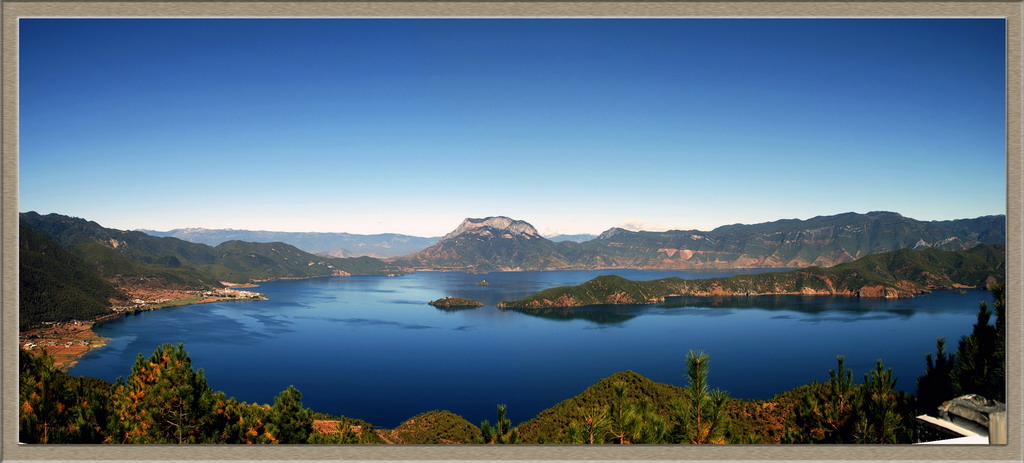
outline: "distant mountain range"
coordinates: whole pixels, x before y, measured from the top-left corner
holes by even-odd
[[[354,258],[333,258],[315,255],[282,242],[262,243],[228,241],[213,247],[170,237],[154,237],[141,232],[110,229],[86,220],[57,214],[41,215],[34,212],[20,213],[21,225],[45,236],[77,256],[106,278],[128,278],[141,277],[155,279],[165,284],[187,286],[217,284],[221,281],[240,282],[274,278],[296,278],[342,274],[382,274],[393,273],[394,268],[380,260],[368,257]]]
[[[614,228],[587,242],[555,241],[541,236],[530,223],[505,217],[466,219],[458,228],[424,249],[386,261],[370,257],[342,258],[313,254],[283,242],[225,241],[213,246],[170,237],[156,237],[142,232],[111,229],[87,220],[55,214],[43,215],[30,211],[20,214],[20,283],[21,321],[30,323],[87,318],[110,308],[113,299],[121,298],[131,288],[199,289],[222,286],[222,282],[242,283],[268,279],[344,275],[391,275],[413,270],[488,271],[624,268],[670,269],[830,266],[874,254],[902,249],[963,251],[981,244],[1002,244],[1005,240],[1005,217],[993,216],[947,221],[920,222],[891,212],[850,213],[804,220],[786,220],[754,225],[729,225],[707,232],[697,231],[635,232]],[[398,243],[415,248],[431,239],[394,235],[374,235],[377,249],[399,249]],[[975,284],[949,272],[949,264],[957,268],[966,264],[954,259],[936,267],[918,266],[922,272],[960,284]],[[864,294],[860,286],[837,286],[834,277],[831,283],[837,291],[849,287]],[[915,289],[881,284],[882,291]],[[763,287],[747,287],[749,294],[764,293]],[[1005,259],[1003,248],[994,248],[996,253]],[[332,234],[292,234],[296,237]],[[805,275],[809,281],[819,269]],[[629,283],[609,282],[625,288]],[[191,233],[195,240],[203,233]],[[646,295],[649,288],[639,288]]]
[[[524,298],[500,303],[498,307],[509,309],[540,309],[578,307],[596,305],[642,304],[662,302],[667,296],[832,295],[883,298],[911,297],[922,292],[942,288],[983,287],[991,283],[1002,283],[1005,279],[1005,248],[1001,245],[981,244],[967,251],[947,251],[935,249],[904,249],[867,256],[855,261],[828,268],[812,267],[789,271],[739,275],[730,277],[690,280],[673,277],[649,281],[633,281],[614,275],[601,276],[580,285],[552,288]]]
[[[570,234],[564,235],[560,234],[558,235],[554,235],[544,236],[548,239],[555,242],[570,241],[579,243],[595,239],[599,235],[587,234]]]
[[[260,231],[226,229],[183,228],[166,231],[138,230],[149,235],[159,237],[172,237],[191,242],[215,246],[228,241],[241,241],[262,243],[273,242],[283,242],[310,253],[334,257],[353,257],[366,256],[378,258],[396,257],[419,251],[438,242],[440,237],[427,238],[393,233],[365,235],[342,233],[297,232]]]
[[[726,225],[710,231],[674,230],[663,232],[629,231],[618,227],[607,230],[592,240],[579,243],[570,241],[558,242],[542,237],[530,223],[505,217],[469,218],[437,243],[421,251],[391,260],[395,265],[413,270],[443,270],[477,272],[528,270],[589,269],[614,268],[656,269],[828,267],[873,254],[906,248],[921,249],[965,250],[982,243],[1005,244],[1005,215],[945,221],[920,221],[891,212],[870,212],[865,214],[851,213],[816,217],[806,220],[790,219],[751,225]]]

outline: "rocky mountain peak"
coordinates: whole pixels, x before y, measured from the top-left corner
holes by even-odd
[[[524,221],[516,220],[502,216],[479,218],[468,218],[464,220],[457,229],[443,237],[443,241],[467,233],[480,233],[488,229],[501,231],[530,238],[539,238],[540,234],[532,225]]]
[[[599,240],[609,239],[619,234],[628,231],[624,229],[617,227],[613,227],[601,233],[597,238]]]

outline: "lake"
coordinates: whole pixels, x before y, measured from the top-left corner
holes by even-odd
[[[159,344],[183,342],[196,367],[204,369],[212,387],[245,402],[269,403],[290,384],[302,391],[304,405],[318,411],[364,419],[379,427],[392,427],[421,412],[446,408],[477,424],[485,418],[493,422],[496,404],[507,404],[509,419],[518,424],[615,372],[630,369],[656,381],[686,386],[684,358],[688,350],[705,350],[710,356],[710,383],[735,397],[762,399],[812,381],[826,381],[837,356],[844,354],[858,384],[879,358],[895,371],[898,389],[914,392],[916,379],[925,369],[924,354],[934,351],[936,336],[947,338],[947,351],[955,351],[959,338],[970,332],[981,300],[993,302],[988,291],[970,290],[964,295],[945,290],[912,299],[873,300],[839,297],[770,296],[719,298],[670,298],[663,304],[584,308],[567,315],[545,317],[496,309],[497,302],[519,298],[549,287],[578,284],[600,275],[615,274],[638,281],[668,277],[705,278],[768,270],[669,271],[601,270],[477,274],[422,272],[399,277],[356,276],[265,282],[257,290],[270,300],[193,305],[140,313],[102,325],[95,330],[112,341],[84,356],[69,373],[111,380],[129,374],[137,353],[148,357]],[[477,309],[443,311],[425,303],[446,296],[473,298],[487,304]],[[490,286],[475,285],[485,278]]]

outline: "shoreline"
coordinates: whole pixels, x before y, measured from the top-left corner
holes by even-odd
[[[102,324],[143,311],[150,311],[166,308],[219,302],[268,300],[264,294],[236,288],[258,288],[260,283],[287,280],[301,280],[326,277],[347,277],[352,275],[347,272],[338,271],[331,275],[321,275],[301,277],[278,277],[255,280],[245,283],[219,282],[226,288],[212,288],[200,290],[182,290],[155,288],[121,288],[127,295],[129,305],[113,306],[112,312],[103,314],[89,320],[70,320],[62,322],[51,322],[19,332],[18,349],[36,354],[45,349],[54,359],[54,367],[65,372],[76,364],[78,360],[92,350],[105,346],[110,339],[99,335],[92,329]],[[373,275],[376,276],[400,276],[404,274]]]
[[[19,332],[19,349],[35,354],[45,351],[54,358],[54,367],[66,373],[78,360],[92,350],[105,346],[111,339],[100,336],[92,329],[102,324],[141,312],[157,310],[165,308],[221,302],[268,300],[262,293],[225,288],[212,290],[192,291],[169,291],[176,296],[188,296],[176,299],[158,298],[154,300],[144,300],[138,297],[146,290],[126,291],[135,296],[131,301],[135,304],[128,306],[113,307],[113,312],[100,315],[90,320],[71,320],[63,322],[51,322],[42,326]],[[169,290],[158,291],[166,296]]]

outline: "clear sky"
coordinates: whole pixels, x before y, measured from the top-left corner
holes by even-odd
[[[419,20],[289,20],[21,19],[20,24],[20,210],[73,215],[119,229],[193,227],[365,233],[392,232],[435,237],[453,230],[463,218],[504,215],[530,222],[543,233],[597,233],[614,226],[649,229],[710,229],[720,225],[887,209],[924,221],[1005,214],[1005,29],[1003,20],[765,20],[622,20]]]

